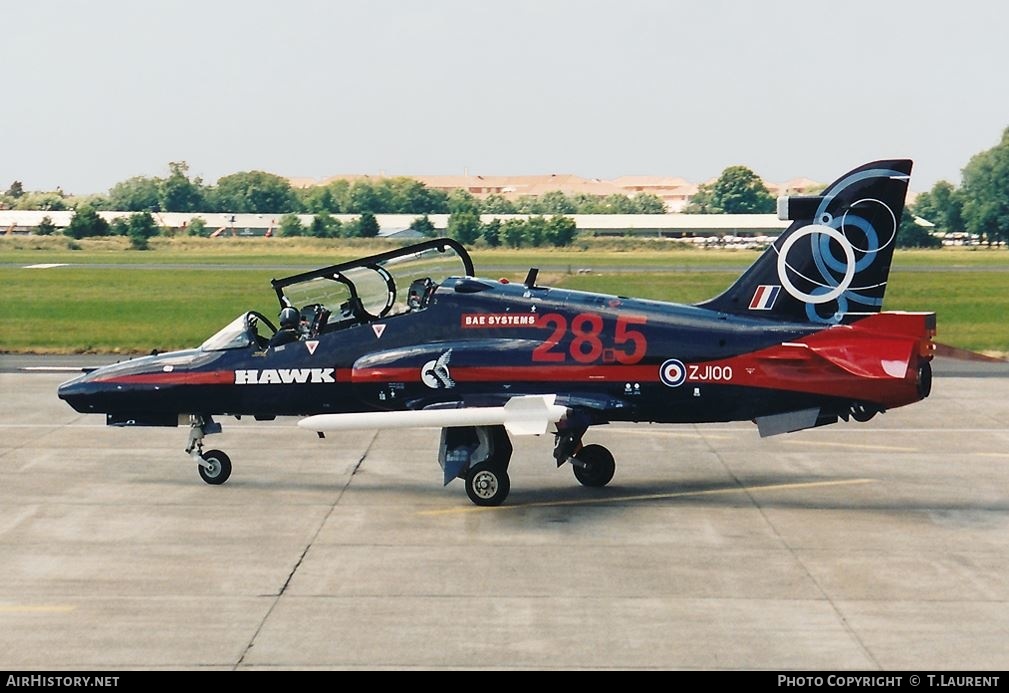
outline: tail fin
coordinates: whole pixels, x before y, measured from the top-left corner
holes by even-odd
[[[778,200],[778,218],[794,221],[764,254],[724,293],[698,306],[727,313],[780,320],[834,324],[843,321],[846,314],[877,313],[881,308],[912,165],[911,160],[885,160],[866,164],[846,174],[815,197],[783,197]]]

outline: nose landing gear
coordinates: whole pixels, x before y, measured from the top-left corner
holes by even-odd
[[[205,435],[220,433],[222,429],[221,425],[213,421],[211,416],[191,415],[189,439],[185,451],[196,464],[198,472],[203,481],[211,485],[220,485],[226,482],[230,476],[232,469],[231,459],[223,452],[215,449],[203,452],[203,439]]]

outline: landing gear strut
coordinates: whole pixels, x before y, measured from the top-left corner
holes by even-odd
[[[203,439],[205,435],[220,433],[222,429],[221,425],[213,421],[212,416],[192,415],[190,419],[190,430],[187,447],[185,451],[197,465],[198,473],[207,484],[218,485],[225,483],[230,476],[232,468],[230,458],[220,450],[203,451]]]
[[[510,493],[510,481],[507,470],[513,449],[504,425],[443,428],[439,452],[439,462],[443,469],[445,486],[457,477],[464,480],[467,496],[477,506],[500,506]],[[586,422],[584,425],[568,426],[557,432],[553,454],[558,467],[569,461],[576,479],[584,486],[598,488],[608,485],[616,471],[614,457],[608,449],[600,445],[582,445],[582,438],[588,427]]]

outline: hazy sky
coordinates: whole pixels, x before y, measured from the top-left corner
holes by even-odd
[[[960,170],[973,154],[996,144],[1009,121],[1009,3],[966,0],[777,1],[683,0],[268,0],[44,0],[3,2],[0,8],[0,187],[18,178],[28,188],[97,193],[132,175],[166,175],[168,161],[184,160],[208,182],[239,170],[260,169],[291,176],[322,177],[339,173],[568,173],[605,178],[628,174],[680,175],[696,182],[715,176],[727,165],[744,164],[772,182],[803,175],[825,182],[870,159],[903,155],[916,160],[911,189],[925,190],[941,177],[959,182]]]

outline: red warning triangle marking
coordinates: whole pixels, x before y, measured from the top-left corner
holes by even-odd
[[[310,354],[310,355],[314,355],[314,354],[319,343],[318,340],[310,340],[305,342],[306,347]]]
[[[376,338],[381,338],[384,332],[386,326],[383,324],[372,324],[371,326],[375,334]]]

